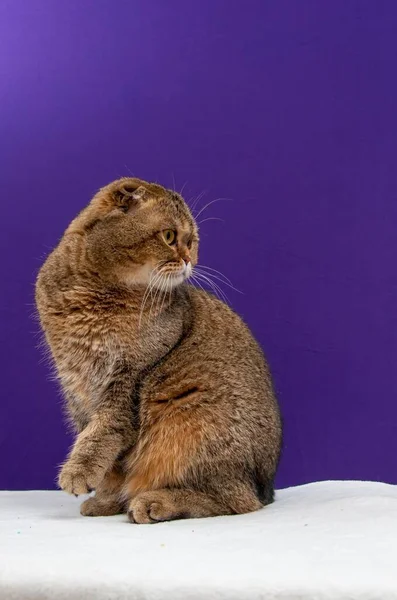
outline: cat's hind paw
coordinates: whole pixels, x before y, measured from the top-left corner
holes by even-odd
[[[131,500],[128,510],[128,518],[131,523],[144,524],[154,523],[182,518],[185,517],[169,497],[168,494],[159,490],[141,493]]]

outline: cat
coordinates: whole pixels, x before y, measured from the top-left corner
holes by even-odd
[[[245,324],[229,307],[214,296],[187,283],[198,261],[199,232],[196,222],[182,196],[161,186],[133,178],[122,178],[102,188],[67,228],[61,240],[40,269],[36,284],[36,302],[40,320],[66,400],[68,413],[76,429],[76,441],[59,474],[59,487],[75,496],[95,491],[81,506],[81,514],[88,516],[112,515],[125,512],[132,523],[152,523],[175,519],[245,513],[259,509],[274,500],[274,479],[279,459],[282,433],[280,415],[268,367],[261,350]]]

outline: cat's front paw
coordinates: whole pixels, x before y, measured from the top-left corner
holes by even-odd
[[[103,474],[98,472],[84,464],[71,461],[68,461],[63,467],[59,475],[58,482],[61,489],[66,492],[74,495],[87,494],[97,487],[103,478]]]

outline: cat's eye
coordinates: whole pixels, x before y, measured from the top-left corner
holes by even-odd
[[[176,233],[175,231],[171,229],[167,229],[162,232],[163,236],[164,239],[167,244],[171,246],[175,244],[176,242]]]

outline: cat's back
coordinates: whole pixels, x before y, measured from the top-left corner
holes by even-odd
[[[225,361],[238,359],[240,363],[246,361],[252,366],[265,366],[265,360],[261,349],[250,330],[239,315],[226,304],[210,293],[191,287],[191,294],[192,310],[194,317],[194,334],[200,344],[201,350],[205,349]]]

